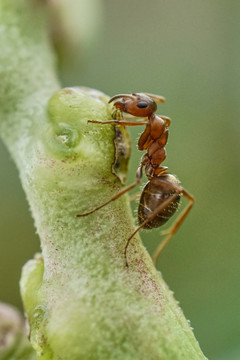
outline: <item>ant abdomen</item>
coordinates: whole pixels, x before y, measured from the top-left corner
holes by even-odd
[[[138,221],[140,225],[149,218],[154,211],[169,199],[173,197],[173,199],[169,204],[169,205],[160,210],[158,214],[148,221],[143,227],[144,229],[148,229],[160,227],[168,221],[178,208],[181,196],[174,197],[173,196],[176,192],[174,185],[178,187],[179,183],[175,176],[169,174],[165,174],[158,177],[153,177],[145,186],[142,192],[139,204],[138,211]]]

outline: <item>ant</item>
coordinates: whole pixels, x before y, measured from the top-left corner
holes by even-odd
[[[139,225],[127,240],[124,250],[125,263],[128,268],[127,251],[130,241],[141,228],[146,229],[150,229],[159,227],[166,223],[178,208],[181,196],[186,197],[189,201],[188,205],[175,221],[171,228],[164,232],[167,235],[158,247],[153,256],[153,261],[155,265],[160,254],[164,248],[178,229],[188,214],[194,203],[194,197],[186,191],[175,176],[168,173],[168,168],[164,166],[160,166],[166,157],[165,147],[168,137],[168,131],[171,121],[169,117],[156,115],[157,103],[161,103],[165,101],[165,97],[146,93],[133,93],[131,94],[119,94],[110,98],[109,103],[113,102],[117,112],[120,112],[121,119],[123,119],[122,113],[130,114],[130,117],[139,117],[144,119],[139,121],[113,120],[106,121],[88,120],[88,122],[99,124],[117,124],[123,126],[136,126],[144,125],[146,126],[138,141],[138,149],[147,151],[142,158],[136,173],[136,179],[134,183],[126,187],[106,202],[87,213],[77,215],[77,217],[87,216],[100,209],[129,191],[138,185],[142,178],[144,168],[148,181],[143,190],[140,199],[138,210],[138,221]]]

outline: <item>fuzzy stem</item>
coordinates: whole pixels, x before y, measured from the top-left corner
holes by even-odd
[[[108,97],[97,91],[81,88],[69,88],[60,90],[56,74],[54,57],[48,43],[45,22],[46,15],[40,2],[25,0],[0,0],[0,74],[1,78],[0,97],[0,125],[1,135],[18,167],[22,183],[27,195],[41,243],[42,253],[25,265],[21,281],[21,293],[31,329],[31,341],[40,360],[119,359],[153,359],[205,359],[188,323],[166,285],[154,267],[138,236],[134,237],[128,249],[129,268],[124,265],[124,248],[127,238],[134,228],[128,197],[124,196],[85,218],[77,218],[76,215],[90,210],[108,199],[120,189],[122,185],[112,166],[115,160],[116,131],[113,125],[87,124],[88,119],[106,120],[111,118],[112,108],[107,102]],[[121,133],[123,149],[127,149],[125,135]]]

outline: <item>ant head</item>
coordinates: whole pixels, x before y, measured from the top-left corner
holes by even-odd
[[[117,99],[121,99],[114,103],[114,106],[122,111],[138,117],[147,117],[151,115],[157,110],[157,106],[156,101],[160,102],[164,102],[164,98],[160,97],[156,97],[155,95],[140,93],[134,93],[130,95],[126,94],[120,94],[113,97],[109,100],[109,103]]]

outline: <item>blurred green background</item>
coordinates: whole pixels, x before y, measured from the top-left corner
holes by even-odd
[[[81,40],[77,56],[68,67],[66,60],[60,71],[64,86],[81,85],[97,88],[112,96],[118,93],[149,92],[164,95],[167,99],[166,104],[160,105],[158,112],[172,118],[165,165],[169,166],[169,171],[178,176],[185,188],[195,196],[196,203],[192,211],[159,260],[159,268],[169,286],[173,291],[191,325],[203,351],[209,359],[217,360],[240,359],[240,313],[239,308],[240,286],[240,238],[239,233],[240,147],[239,143],[240,127],[240,2],[225,0],[200,1],[192,0],[159,0],[103,1],[101,10],[100,1],[88,0],[96,11],[85,9],[93,14],[79,13],[79,23],[85,18],[85,30],[96,28],[95,35]],[[0,149],[1,183],[0,224],[1,232],[0,255],[0,300],[21,307],[18,284],[22,265],[39,249],[39,243],[15,167],[2,143]],[[137,151],[137,141],[141,128],[130,129],[133,153],[130,164],[128,183],[132,182],[142,154]],[[145,246],[152,252],[161,239],[160,230],[141,232]]]

